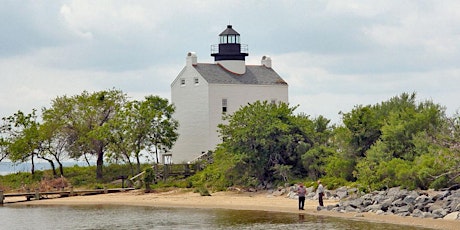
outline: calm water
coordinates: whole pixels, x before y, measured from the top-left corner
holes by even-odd
[[[265,229],[335,229],[339,230],[354,229],[424,229],[412,227],[347,220],[338,218],[329,218],[288,213],[279,213],[256,211],[189,209],[144,207],[118,206],[44,206],[14,207],[6,205],[0,208],[0,229],[9,229],[20,230],[25,229],[99,229],[103,230],[124,229]]]

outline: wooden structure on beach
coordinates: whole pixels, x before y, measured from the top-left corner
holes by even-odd
[[[198,162],[191,164],[155,164],[151,166],[155,175],[156,180],[161,180],[166,181],[169,177],[184,178],[188,177],[203,169],[207,163],[203,162],[201,164]],[[128,179],[130,184],[135,184],[135,182],[141,180],[146,172],[144,171]]]
[[[5,198],[10,197],[25,197],[27,201],[32,199],[37,200],[51,196],[55,196],[64,197],[82,195],[89,195],[113,193],[134,190],[133,185],[140,181],[142,185],[143,176],[146,172],[144,171],[130,178],[123,176],[118,177],[122,180],[122,188],[86,190],[74,190],[72,186],[69,190],[53,191],[46,191],[48,192],[39,191],[31,192],[31,191],[16,193],[5,193],[0,190],[0,206],[4,203]],[[151,167],[155,175],[155,180],[161,180],[166,181],[170,177],[181,178],[185,178],[195,174],[196,172],[200,171],[209,164],[212,163],[212,158],[210,153],[208,153],[195,160],[195,162],[186,164],[155,164]],[[126,189],[124,183],[126,179],[130,185]]]
[[[33,197],[33,199],[37,200],[50,196],[54,196],[65,197],[83,195],[89,195],[104,194],[134,190],[134,188],[118,188],[106,189],[84,190],[73,190],[73,188],[69,188],[71,189],[67,191],[55,191],[41,192],[37,190],[37,191],[33,192],[11,193],[4,193],[4,192],[0,190],[0,205],[4,204],[4,202],[5,198],[10,197],[25,197],[27,201],[30,201]]]

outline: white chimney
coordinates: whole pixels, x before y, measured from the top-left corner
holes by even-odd
[[[186,65],[188,66],[197,65],[197,54],[196,56],[195,52],[188,52],[186,58]]]
[[[270,57],[268,56],[263,56],[261,62],[261,64],[268,68],[272,68],[272,61]]]

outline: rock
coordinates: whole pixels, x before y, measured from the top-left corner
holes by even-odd
[[[346,206],[344,210],[347,212],[358,212],[359,210],[355,208],[354,208],[351,206]]]
[[[385,212],[381,210],[377,210],[375,213],[378,215],[381,215],[385,213]]]
[[[407,205],[402,199],[398,199],[394,201],[393,201],[392,205],[397,207],[401,207]]]
[[[326,210],[326,207],[322,206],[317,206],[317,211]]]
[[[409,204],[414,204],[417,197],[418,197],[418,193],[417,196],[410,195],[406,196],[403,200],[404,203]]]
[[[433,214],[429,212],[423,212],[423,218],[435,218]]]
[[[395,210],[394,213],[405,213],[407,212],[412,213],[413,209],[414,208],[410,205],[405,205],[407,206],[398,207],[393,210]]]
[[[432,212],[432,216],[433,214],[434,218],[442,218],[447,215],[447,211],[444,209],[440,208],[438,209],[437,209],[433,211]]]
[[[388,190],[386,195],[389,196],[397,196],[401,191],[399,187],[393,187],[395,188],[391,188]]]
[[[453,212],[444,216],[443,219],[448,220],[460,220],[460,212],[456,211],[458,212]]]
[[[433,203],[426,204],[428,205],[425,207],[428,207],[428,211],[432,213],[435,210],[442,209],[443,205],[443,201],[442,200],[438,200]]]
[[[399,216],[410,216],[411,213],[409,212],[402,212],[397,214]]]
[[[450,191],[445,191],[441,192],[434,196],[433,199],[434,201],[441,200],[450,195]]]
[[[272,195],[275,196],[279,196],[283,195],[286,191],[285,189],[283,189],[279,190],[273,191]]]
[[[374,212],[378,212],[376,211],[381,210],[382,206],[381,204],[377,204],[375,205],[370,205],[366,207],[365,207],[363,211],[366,212],[370,211]]]
[[[363,198],[358,198],[354,200],[351,200],[349,204],[349,205],[354,208],[356,208],[360,207],[363,202]]]
[[[413,211],[411,215],[413,217],[423,217],[423,212],[421,210],[417,209],[413,210]]]
[[[394,199],[391,198],[387,199],[382,202],[382,207],[380,208],[384,211],[387,211],[390,206],[392,205],[393,201],[393,200]]]
[[[348,195],[348,194],[347,190],[339,190],[335,192],[337,193],[336,194],[339,198],[340,199],[346,198]]]
[[[426,202],[430,200],[428,196],[426,195],[421,195],[419,196],[415,199],[416,204],[417,203],[422,203]]]

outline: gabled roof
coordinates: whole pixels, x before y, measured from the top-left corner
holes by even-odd
[[[226,70],[221,66],[217,64],[198,63],[197,65],[194,65],[195,68],[206,81],[210,84],[242,84],[265,85],[288,85],[272,68],[268,68],[262,65],[258,66],[252,65],[246,66],[246,72],[243,74],[235,74]]]

